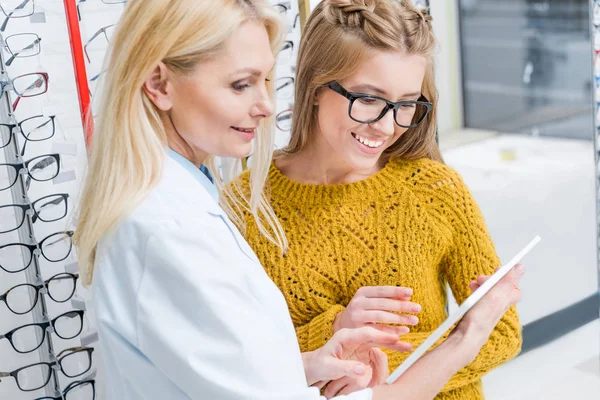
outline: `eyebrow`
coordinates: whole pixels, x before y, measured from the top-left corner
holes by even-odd
[[[371,91],[383,97],[384,97],[388,94],[384,90],[372,85],[368,84],[362,84],[360,85],[352,86],[352,90],[365,91]],[[422,92],[418,91],[420,92],[405,93],[401,98],[402,99],[416,97],[420,97]]]
[[[230,76],[237,75],[243,73],[249,73],[253,76],[257,76],[261,75],[261,71],[258,70],[253,68],[244,68],[237,70],[229,75],[232,75]]]
[[[263,73],[259,70],[254,68],[248,67],[246,68],[242,68],[237,70],[230,74],[230,76],[233,76],[238,75],[244,73],[248,73],[252,76],[259,76]],[[275,61],[272,68],[269,72],[269,73],[274,70],[275,66]]]

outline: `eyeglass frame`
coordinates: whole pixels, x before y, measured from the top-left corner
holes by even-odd
[[[291,126],[289,130],[280,129],[282,128],[279,125],[279,121],[283,121],[285,119],[292,119],[293,113],[293,109],[289,108],[278,113],[275,118],[275,122],[277,129],[278,129],[283,132],[291,132]],[[282,117],[286,116],[285,117],[285,118]]]
[[[20,53],[32,46],[36,45],[40,43],[42,39],[39,35],[33,32],[24,32],[10,35],[5,38],[0,37],[0,41],[4,44],[2,45],[11,56],[5,63],[6,66],[11,66],[15,59],[20,58],[26,58],[33,57],[40,54],[41,50],[41,45],[37,53],[25,56],[19,56]],[[33,35],[35,38],[32,43],[18,51],[14,52],[8,44],[8,40],[17,36],[24,36],[26,35]]]
[[[342,85],[335,81],[333,81],[326,84],[325,86],[349,100],[348,115],[353,121],[364,124],[372,124],[382,119],[392,108],[394,112],[394,123],[403,128],[409,129],[418,126],[425,118],[429,113],[433,107],[433,104],[428,101],[422,94],[417,101],[407,101],[393,102],[382,97],[374,95],[362,93],[350,92],[343,87]],[[361,121],[351,116],[352,108],[354,101],[361,98],[369,98],[383,101],[387,104],[383,109],[378,117],[370,121]],[[427,110],[419,121],[408,126],[402,125],[397,122],[397,111],[401,106],[414,104],[427,106]]]
[[[8,15],[0,3],[0,9],[4,14],[6,17],[3,23],[0,27],[0,32],[4,32],[8,23],[9,22],[11,18],[22,18],[30,16],[34,14],[35,12],[35,0],[25,0],[9,13],[8,12]],[[11,16],[15,13],[16,10],[25,8],[25,6],[31,1],[32,3],[32,13],[30,14],[15,17]]]
[[[47,236],[38,243],[36,244],[28,244],[20,242],[11,243],[4,245],[0,246],[0,250],[7,247],[14,246],[21,246],[26,248],[30,250],[31,255],[31,259],[27,266],[17,271],[10,271],[5,268],[0,264],[0,268],[8,273],[17,273],[25,270],[30,267],[32,261],[34,256],[39,256],[41,254],[47,261],[52,262],[60,262],[65,260],[69,256],[72,251],[73,244],[72,239],[74,235],[74,231],[63,231],[59,232],[56,232]],[[66,255],[62,259],[56,260],[50,260],[44,253],[42,249],[44,242],[52,237],[61,234],[65,234],[71,239],[70,242],[69,250]],[[39,253],[35,251],[39,249]]]
[[[29,392],[39,390],[48,384],[52,375],[52,369],[56,366],[58,366],[62,373],[69,378],[74,378],[85,374],[92,368],[92,353],[94,352],[94,348],[78,346],[78,347],[69,348],[62,351],[56,356],[56,361],[48,362],[39,362],[21,367],[11,372],[0,372],[0,382],[2,382],[1,378],[12,377],[15,379],[17,386],[22,392]],[[25,390],[21,388],[17,377],[20,371],[40,365],[45,365],[49,367],[47,379],[43,385],[34,389],[29,389]],[[76,375],[72,376],[66,374],[62,365],[64,359],[74,354],[83,351],[87,351],[89,358],[89,367],[84,371]],[[67,352],[70,354],[62,355]]]
[[[0,81],[0,97],[3,96],[7,86],[10,86],[9,89],[15,92],[18,96],[14,102],[12,106],[13,112],[17,108],[19,103],[22,98],[28,98],[40,96],[48,92],[49,84],[49,74],[45,72],[35,72],[33,73],[29,73],[18,76],[11,80],[7,81]],[[41,76],[34,83],[34,85],[30,85],[27,89],[33,88],[36,83],[40,82],[40,85],[37,87],[41,87],[41,83],[43,83],[45,87],[42,92],[31,95],[27,95],[21,94],[16,91],[14,87],[14,80],[25,77],[25,76],[38,75]]]
[[[0,234],[8,233],[19,229],[24,224],[28,210],[32,210],[32,223],[34,223],[38,220],[45,222],[53,222],[58,221],[66,217],[68,213],[68,204],[67,200],[70,194],[64,193],[57,193],[45,196],[38,199],[33,202],[25,204],[11,204],[1,205],[0,209],[11,207],[20,208],[23,212],[23,216],[21,221],[16,228],[11,229],[6,231],[0,231]],[[64,215],[56,219],[49,220],[45,220],[40,217],[38,212],[35,208],[35,205],[42,200],[49,198],[50,197],[57,197],[62,199],[65,203],[65,211]]]
[[[42,289],[46,288],[47,295],[56,303],[64,303],[70,300],[75,295],[77,281],[80,275],[76,273],[61,272],[44,281],[43,284],[35,285],[29,283],[19,284],[14,286],[7,290],[4,294],[0,295],[0,302],[4,302],[9,311],[16,315],[24,315],[32,311],[36,306],[39,300],[39,294]],[[32,287],[35,291],[35,298],[31,308],[24,312],[16,312],[8,305],[7,298],[9,293],[17,288],[24,287]],[[62,300],[60,301],[54,298],[49,289],[50,282],[57,279],[61,275],[69,275],[69,278],[60,278],[63,279],[69,279],[73,281],[73,290],[66,300]]]
[[[14,181],[8,187],[4,189],[0,188],[0,192],[7,190],[11,188],[17,183],[18,179],[21,174],[21,171],[25,170],[27,175],[28,175],[29,179],[34,180],[40,182],[44,182],[49,181],[55,178],[60,172],[60,154],[56,153],[52,154],[46,154],[34,157],[26,161],[18,163],[0,163],[0,167],[3,166],[7,166],[11,167],[15,169],[15,177]],[[34,178],[31,174],[31,170],[29,170],[29,165],[32,161],[43,158],[49,158],[49,157],[53,158],[57,164],[57,173],[50,178],[41,180]],[[27,180],[26,187],[29,183]]]
[[[276,93],[288,86],[291,85],[295,85],[295,78],[290,76],[288,77],[282,77],[275,80],[275,84],[276,83],[279,81],[285,80],[286,82],[281,85],[282,86],[276,87]],[[293,90],[292,92],[292,96],[289,97],[293,97]]]
[[[43,344],[46,337],[46,333],[51,326],[53,332],[60,338],[64,340],[70,340],[80,335],[83,330],[83,318],[86,311],[80,310],[71,310],[60,315],[51,320],[43,322],[26,324],[13,329],[3,335],[0,335],[0,340],[7,339],[15,351],[20,354],[28,354],[40,348]],[[32,326],[36,326],[41,327],[44,333],[40,342],[34,349],[27,351],[21,351],[17,349],[13,342],[12,338],[17,331]],[[57,332],[55,326],[58,319],[68,316],[69,314],[73,314],[79,316],[81,322],[81,326],[77,334],[71,337],[63,337]]]
[[[56,115],[45,116],[40,114],[32,117],[27,118],[21,121],[16,124],[4,124],[0,123],[0,126],[4,126],[10,129],[11,131],[9,138],[6,144],[2,145],[0,143],[0,149],[4,148],[10,144],[13,136],[15,133],[14,131],[16,127],[23,136],[25,140],[23,147],[20,153],[23,157],[26,147],[28,141],[37,142],[51,139],[55,135],[56,129],[56,123],[55,121]],[[24,133],[22,128],[22,124],[33,119],[43,117],[47,117],[52,124],[52,133],[49,137],[42,139],[31,139]]]
[[[86,57],[88,61],[88,63],[92,63],[88,53],[87,49],[90,44],[94,40],[103,33],[108,43],[110,43],[110,41],[107,34],[106,35],[106,30],[109,28],[116,26],[116,24],[110,24],[102,27],[91,36],[86,42],[83,47],[84,47],[84,52]],[[116,4],[120,4],[118,3],[113,3]]]
[[[75,381],[69,384],[65,389],[61,395],[57,397],[44,397],[34,399],[36,400],[63,400],[67,399],[68,393],[78,387],[89,383],[92,387],[92,399],[88,400],[95,400],[96,396],[95,383],[95,379],[89,379],[87,380],[79,381]]]

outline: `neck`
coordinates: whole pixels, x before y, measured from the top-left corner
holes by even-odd
[[[304,149],[297,153],[287,157],[281,158],[276,164],[279,170],[289,178],[297,182],[320,185],[321,184],[347,184],[363,180],[378,172],[382,168],[376,164],[372,168],[359,170],[348,164],[345,160],[341,160],[337,157],[331,157],[336,153],[327,143],[323,143],[318,139],[318,135],[314,135],[315,139]]]
[[[176,152],[191,162],[199,168],[208,157],[207,153],[187,142],[177,129],[170,114],[163,117],[163,121],[167,137],[167,141],[169,148]]]

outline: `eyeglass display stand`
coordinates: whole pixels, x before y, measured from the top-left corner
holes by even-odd
[[[598,286],[600,291],[600,0],[591,0],[590,5],[591,34],[593,51],[592,81],[594,84],[593,97],[594,113],[595,117],[594,122],[594,145],[595,149],[594,153],[596,169],[596,222],[597,230],[596,234],[597,252]]]
[[[37,285],[43,282],[39,261],[41,250],[38,246],[34,251],[32,258],[32,265],[25,270],[26,283]],[[37,350],[42,362],[54,362],[56,359],[52,338],[53,327],[50,327],[43,333],[46,337],[41,347]],[[11,189],[12,198],[15,204],[31,203],[28,197],[25,181],[26,175],[22,169],[18,181]],[[18,231],[21,242],[26,243],[33,242],[37,244],[33,228],[32,211],[30,208],[27,212],[25,222]],[[40,289],[37,306],[31,311],[34,321],[44,321],[48,319],[48,310],[46,302],[47,288]],[[52,369],[50,382],[45,386],[46,396],[62,396],[62,392],[58,375],[58,370],[56,366]],[[6,158],[7,162],[12,163],[20,162],[17,155],[20,154],[20,146],[18,140],[19,136],[14,134],[10,145],[4,148]],[[5,90],[2,100],[3,106],[0,106],[0,120],[11,123],[12,110],[11,101],[8,90]],[[6,74],[6,69],[3,51],[0,51],[0,58],[1,74]]]

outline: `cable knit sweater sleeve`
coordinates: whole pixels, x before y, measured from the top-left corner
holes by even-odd
[[[305,325],[296,326],[296,331],[301,351],[304,352],[313,351],[325,345],[328,340],[333,336],[333,323],[337,315],[345,309],[343,305],[336,304],[326,311],[318,315]]]
[[[451,234],[451,243],[442,261],[441,270],[451,289],[456,301],[460,304],[472,293],[468,284],[478,276],[492,274],[501,264],[479,208],[459,174],[444,165],[428,162],[419,172],[422,176],[418,191],[420,197],[428,204],[427,208],[431,216]],[[510,359],[514,358],[520,351],[522,342],[521,327],[514,305],[506,313],[495,328],[488,341],[482,348],[476,359],[469,365],[459,371],[445,387],[444,391],[451,390],[479,380],[486,373]],[[402,338],[416,344],[421,343],[427,335],[421,332],[407,335]]]

